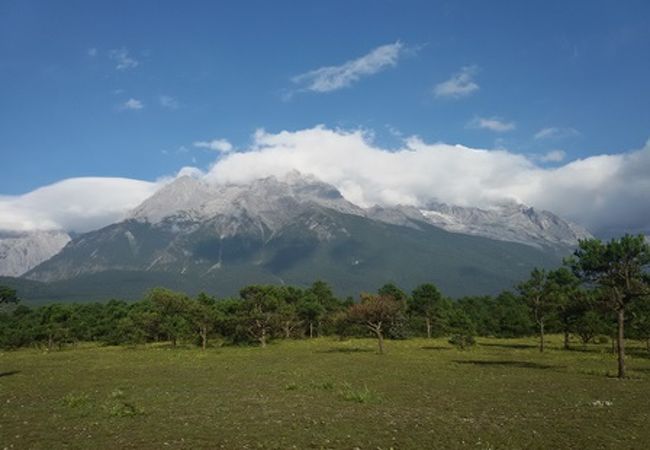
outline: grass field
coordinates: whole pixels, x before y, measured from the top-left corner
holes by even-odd
[[[464,351],[453,349],[443,340],[387,341],[387,355],[377,355],[374,341],[323,339],[277,342],[266,348],[212,348],[204,352],[194,348],[173,349],[163,346],[134,348],[84,346],[47,353],[31,349],[0,353],[0,449],[44,448],[226,448],[277,448],[408,449],[445,448],[497,449],[502,448],[596,449],[601,448],[650,449],[650,360],[639,345],[627,359],[631,378],[623,381],[607,376],[615,371],[615,360],[607,344],[561,352],[559,337],[551,340],[551,349],[541,356],[532,340],[479,339],[477,347]]]

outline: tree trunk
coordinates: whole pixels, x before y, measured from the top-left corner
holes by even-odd
[[[312,338],[313,338],[313,323],[311,320],[309,323],[309,337]]]
[[[266,328],[262,328],[261,333],[259,340],[261,347],[266,347]]]
[[[617,336],[618,358],[618,378],[625,378],[626,375],[625,370],[625,353],[624,330],[625,310],[622,306],[618,311],[618,331]]]
[[[569,350],[570,348],[570,335],[568,330],[565,330],[564,333],[564,348],[565,350]]]
[[[177,340],[175,335],[173,336],[172,337],[172,347],[174,347],[175,348],[177,344]]]
[[[53,337],[52,334],[49,334],[48,337],[48,351],[51,351],[53,347],[54,343]]]
[[[427,337],[429,340],[431,337],[431,322],[430,318],[427,317],[425,320],[426,321]]]
[[[207,329],[204,325],[201,329],[201,333],[202,345],[202,350],[205,351],[207,346]]]
[[[544,352],[545,347],[544,332],[544,321],[540,321],[539,323],[540,327],[540,344],[539,348],[540,352]]]
[[[284,328],[285,338],[288,339],[290,338],[291,332],[291,328],[289,322],[285,322]]]
[[[380,354],[384,354],[383,337],[382,333],[380,329],[379,329],[375,331],[378,339],[379,353]]]

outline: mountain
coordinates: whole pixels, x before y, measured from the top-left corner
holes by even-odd
[[[24,278],[48,284],[34,289],[44,295],[50,285],[74,294],[74,284],[92,291],[84,298],[137,297],[150,286],[165,285],[192,293],[205,290],[221,295],[234,294],[242,286],[253,283],[282,283],[304,285],[318,279],[325,279],[342,295],[354,295],[363,290],[373,290],[390,280],[409,290],[419,283],[434,282],[449,296],[494,293],[526,277],[532,268],[554,266],[586,232],[549,213],[518,205],[506,205],[501,209],[484,210],[435,204],[422,208],[405,207],[363,209],[349,202],[331,185],[294,173],[283,179],[269,177],[244,185],[212,185],[190,177],[182,177],[165,186],[135,209],[126,220],[74,238],[61,252],[28,272]]]
[[[551,212],[540,210],[513,202],[499,204],[487,209],[458,207],[441,203],[431,203],[425,208],[420,210],[429,223],[451,232],[482,236],[505,241],[516,242],[541,248],[547,246],[563,248],[576,246],[579,240],[594,237],[585,229],[575,224],[566,221]]]
[[[63,231],[56,230],[54,231],[40,231],[14,232],[0,231],[0,275],[11,276],[19,276],[56,254],[71,240],[70,236]]]

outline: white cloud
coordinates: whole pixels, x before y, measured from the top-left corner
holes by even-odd
[[[119,49],[114,49],[109,51],[109,58],[114,61],[116,65],[115,68],[118,70],[123,70],[132,69],[138,66],[139,62],[134,58],[130,55],[128,50],[124,48]]]
[[[579,136],[580,132],[573,128],[548,127],[540,130],[534,135],[534,139],[538,140],[547,139],[559,139],[572,137]]]
[[[459,72],[454,74],[450,79],[436,85],[433,90],[435,97],[459,98],[468,96],[479,90],[479,86],[473,79],[473,78],[477,71],[477,66],[467,66],[462,68]]]
[[[348,61],[341,65],[337,66],[328,66],[319,68],[293,77],[292,80],[295,84],[302,86],[299,90],[322,93],[329,92],[344,88],[349,86],[363,77],[375,74],[387,68],[396,66],[399,58],[404,50],[404,45],[399,41],[393,44],[384,45],[376,48],[369,53],[356,59]]]
[[[5,230],[62,229],[83,232],[98,228],[123,219],[126,213],[155,192],[160,183],[121,178],[109,178],[90,177],[67,179],[35,190],[24,195],[12,196],[0,196],[0,228]]]
[[[98,52],[96,48],[89,48],[87,51],[87,55],[90,57],[94,57],[96,56]]]
[[[365,132],[334,130],[320,126],[315,128],[274,134],[258,131],[249,150],[231,154],[218,160],[206,175],[207,179],[216,182],[244,182],[270,175],[282,176],[292,170],[313,175],[336,186],[351,201],[363,206],[404,204],[423,205],[432,199],[466,206],[486,206],[508,199],[549,210],[598,232],[611,229],[650,230],[650,205],[647,200],[650,184],[650,142],[641,150],[620,154],[595,156],[554,167],[540,167],[530,158],[504,150],[489,150],[469,148],[461,145],[429,144],[416,137],[406,139],[401,149],[389,151],[374,145]]]
[[[620,153],[599,155],[548,167],[537,163],[538,159],[504,150],[488,150],[441,143],[428,143],[417,137],[404,139],[401,148],[389,150],[380,147],[372,141],[372,133],[357,130],[347,131],[318,126],[310,129],[273,133],[257,130],[250,148],[220,156],[206,173],[189,166],[178,172],[217,183],[244,183],[268,175],[283,176],[294,170],[312,175],[337,187],[347,199],[361,206],[404,204],[422,206],[433,199],[453,204],[486,207],[509,199],[552,211],[597,233],[629,231],[650,233],[650,204],[646,198],[650,188],[650,140],[642,149]],[[0,228],[18,230],[34,228],[63,228],[84,231],[106,225],[119,219],[172,177],[153,183],[134,180],[91,178],[66,180],[21,196],[0,197]]]
[[[467,124],[467,128],[485,129],[496,132],[505,132],[514,130],[516,126],[514,122],[507,122],[497,117],[485,118],[478,117],[473,119]]]
[[[194,147],[207,149],[217,151],[221,153],[225,153],[232,152],[233,148],[232,144],[228,141],[224,139],[215,139],[210,141],[198,141],[193,143]]]
[[[164,108],[171,109],[171,110],[178,109],[179,105],[177,100],[173,97],[166,95],[163,95],[159,96],[159,101],[160,105]]]
[[[128,100],[123,103],[120,107],[120,109],[125,110],[140,110],[144,108],[144,104],[139,100],[133,98],[129,98]]]
[[[552,150],[543,155],[538,158],[542,162],[560,162],[564,160],[566,156],[566,152],[558,149],[559,150]]]

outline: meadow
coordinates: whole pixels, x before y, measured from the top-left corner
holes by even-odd
[[[114,448],[335,449],[510,448],[597,449],[601,448],[644,449],[650,445],[650,358],[641,343],[628,342],[629,379],[614,379],[616,367],[610,344],[574,344],[572,351],[561,350],[561,336],[551,336],[548,350],[540,355],[534,339],[500,339],[478,338],[476,346],[463,351],[448,344],[446,339],[416,339],[386,342],[386,355],[377,354],[375,340],[326,338],[276,341],[265,347],[213,346],[204,351],[192,346],[172,348],[165,344],[114,347],[86,344],[50,351],[27,349],[0,352],[0,448]]]

